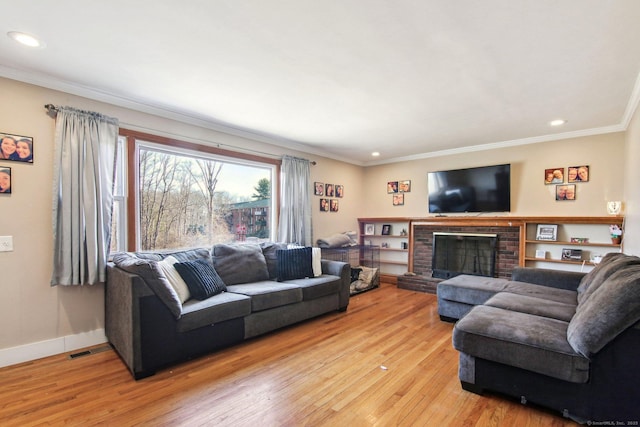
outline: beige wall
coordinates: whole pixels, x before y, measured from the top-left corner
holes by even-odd
[[[624,158],[626,161],[626,176],[625,195],[623,199],[625,203],[625,232],[623,240],[623,244],[624,252],[626,253],[640,256],[640,193],[639,189],[640,177],[640,108],[636,108],[635,114],[632,119],[626,135],[626,144]]]
[[[624,163],[619,160],[624,157],[625,136],[622,132],[602,135],[459,154],[366,168],[364,175],[367,190],[362,212],[362,216],[393,216],[428,217],[427,194],[427,172],[432,171],[507,163],[511,164],[512,191],[511,202],[512,215],[557,215],[568,216],[591,215],[606,215],[606,201],[623,199]],[[543,184],[545,168],[566,167],[575,165],[590,165],[590,182],[577,184],[575,201],[555,201],[555,186]],[[412,192],[405,194],[405,206],[393,206],[391,196],[386,191],[387,181],[412,180]]]
[[[104,341],[103,286],[71,287],[49,287],[52,257],[51,195],[54,121],[45,114],[44,104],[51,103],[96,111],[119,118],[123,127],[205,144],[224,144],[224,148],[249,149],[278,156],[290,154],[317,161],[310,171],[312,181],[345,185],[345,193],[338,213],[319,213],[319,197],[313,196],[313,240],[338,232],[357,229],[357,217],[380,216],[427,216],[426,173],[430,170],[508,163],[513,165],[513,208],[516,215],[605,215],[605,200],[623,200],[624,165],[618,160],[626,156],[635,179],[627,183],[634,188],[639,176],[634,167],[640,162],[638,114],[634,121],[633,136],[614,134],[413,161],[405,163],[364,168],[330,159],[259,142],[31,85],[0,78],[0,92],[4,96],[0,108],[0,132],[21,134],[34,137],[35,162],[31,165],[4,161],[1,165],[12,167],[13,194],[0,196],[0,236],[13,235],[14,252],[0,253],[0,287],[4,295],[0,300],[0,366],[83,347]],[[576,202],[555,202],[551,188],[542,184],[544,168],[588,163],[592,169],[591,182],[579,185]],[[405,207],[394,207],[386,189],[386,181],[412,179],[412,191],[406,195]],[[628,212],[638,212],[638,197],[627,193]]]

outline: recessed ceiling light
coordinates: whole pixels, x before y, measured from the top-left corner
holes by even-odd
[[[374,157],[376,157],[380,156],[380,152],[379,152],[375,151],[377,152],[373,152],[370,154]]]
[[[11,31],[6,34],[14,40],[22,45],[34,48],[41,48],[45,47],[45,44],[41,42],[38,38],[32,35],[23,32],[15,31]]]
[[[549,124],[552,126],[559,126],[565,124],[567,121],[563,119],[555,119],[557,120],[552,120]]]

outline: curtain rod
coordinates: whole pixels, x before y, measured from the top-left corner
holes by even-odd
[[[218,147],[225,146],[231,149],[235,149],[236,150],[240,149],[241,151],[252,152],[262,155],[267,155],[276,157],[270,153],[266,153],[255,150],[248,149],[244,149],[225,144],[217,143]],[[45,109],[47,109],[47,113],[50,117],[55,118],[59,110],[58,107],[52,104],[45,104]],[[310,164],[315,166],[318,163],[315,161],[310,161]],[[192,138],[184,136],[179,136],[184,138],[193,139]],[[203,140],[201,141],[210,143],[212,141]],[[146,128],[148,130],[158,132],[154,130]]]

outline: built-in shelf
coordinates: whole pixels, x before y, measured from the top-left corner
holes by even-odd
[[[528,244],[541,244],[560,245],[567,246],[602,247],[620,247],[622,244],[606,243],[584,242],[557,241],[532,240],[526,240],[525,243]]]

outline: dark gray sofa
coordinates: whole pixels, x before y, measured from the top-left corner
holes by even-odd
[[[564,416],[579,422],[636,422],[640,420],[640,410],[637,405],[640,400],[640,372],[638,361],[640,357],[640,258],[617,253],[605,255],[600,264],[587,274],[528,268],[516,268],[511,280],[459,276],[440,283],[437,290],[440,315],[447,321],[462,315],[453,328],[453,347],[460,352],[459,375],[463,389],[481,394],[486,390],[514,397],[525,403],[533,403],[558,411]]]
[[[278,250],[283,250],[287,245],[269,243],[258,245],[215,245],[211,250],[204,248],[162,253],[116,253],[107,268],[105,326],[107,338],[137,380],[154,374],[157,369],[226,347],[271,331],[330,312],[346,310],[349,302],[350,270],[349,264],[337,261],[321,260],[321,275],[310,273],[308,277],[278,281],[287,260],[278,259]],[[184,300],[170,283],[169,274],[162,268],[169,256],[181,263],[203,258],[212,265],[226,286],[226,291],[202,300],[191,298]],[[297,262],[293,258],[288,264]]]

